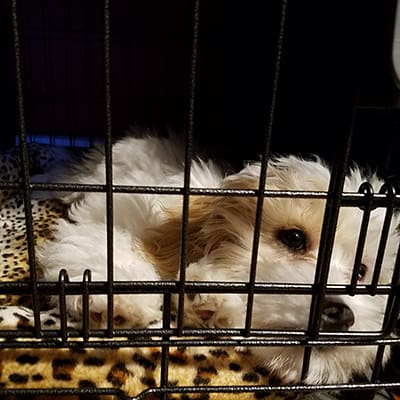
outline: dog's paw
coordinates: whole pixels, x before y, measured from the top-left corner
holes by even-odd
[[[161,297],[158,295],[151,295],[144,294],[140,295],[114,295],[113,314],[113,326],[117,329],[142,328],[148,327],[151,324],[161,320]],[[107,325],[107,307],[103,299],[96,299],[100,296],[91,296],[90,316],[93,321],[103,327]]]
[[[243,301],[239,295],[231,294],[197,294],[193,295],[187,295],[185,301],[185,315],[184,320],[186,326],[197,326],[213,328],[239,328],[244,326],[245,310]]]
[[[156,294],[152,295],[143,294],[141,295],[114,295],[113,302],[113,328],[118,329],[144,328],[161,320],[162,316],[161,310],[162,302],[161,296]],[[102,329],[107,327],[107,296],[103,295],[91,295],[89,298],[89,317],[90,327],[96,329]],[[82,304],[82,298],[79,296],[73,296],[69,302],[67,301],[68,312],[70,316],[77,320],[82,320],[83,309]]]

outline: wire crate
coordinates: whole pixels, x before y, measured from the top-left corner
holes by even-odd
[[[400,203],[396,188],[399,175],[398,94],[389,68],[396,1],[378,5],[342,2],[330,6],[329,15],[319,2],[274,1],[267,5],[217,4],[204,0],[164,2],[100,1],[80,1],[11,0],[2,2],[3,52],[10,56],[1,73],[7,106],[2,109],[5,133],[0,146],[19,174],[7,174],[0,180],[2,219],[8,218],[14,207],[7,205],[10,193],[18,193],[23,222],[9,231],[19,230],[28,270],[10,275],[4,268],[0,286],[2,309],[16,325],[0,329],[0,367],[15,361],[18,368],[12,373],[0,373],[1,397],[63,396],[131,398],[209,399],[212,394],[226,398],[290,398],[329,392],[341,398],[372,398],[375,390],[399,393],[400,377],[396,355],[384,370],[382,364],[385,348],[391,346],[397,355],[400,341],[395,335],[400,305],[399,279],[400,263],[397,257],[391,282],[383,285],[377,283],[387,239],[387,228]],[[269,371],[251,368],[240,386],[218,382],[210,386],[210,375],[219,375],[217,370],[196,365],[196,384],[176,384],[175,365],[185,366],[186,359],[206,356],[199,350],[188,356],[185,349],[212,349],[214,358],[224,359],[224,349],[236,347],[285,346],[304,349],[302,377],[306,377],[313,348],[324,346],[361,346],[376,346],[377,352],[371,376],[348,383],[287,385],[278,379],[262,380]],[[113,222],[115,194],[181,195],[182,213],[179,280],[152,282],[113,281]],[[31,193],[69,191],[105,193],[107,201],[107,281],[92,281],[90,270],[82,271],[82,281],[70,281],[67,271],[60,270],[58,282],[43,281],[37,267],[35,244],[63,215],[62,205],[52,206],[50,226],[42,226],[35,220],[47,203],[37,202]],[[192,282],[185,279],[190,201],[195,196],[253,197],[257,203],[248,282]],[[307,284],[289,282],[258,282],[256,276],[264,200],[272,197],[291,199],[325,199],[326,205],[314,281]],[[183,187],[129,186],[113,184],[112,143],[127,125],[134,122],[157,128],[163,134],[168,125],[181,134],[185,156]],[[339,210],[350,207],[362,208],[365,216],[360,231],[367,229],[369,213],[377,207],[387,210],[380,240],[374,278],[370,284],[331,285],[327,282]],[[268,190],[267,165],[273,153],[318,153],[333,167],[328,190],[309,192]],[[325,295],[387,296],[383,327],[375,332],[320,332],[321,312]],[[61,157],[60,147],[89,147],[100,138],[105,148],[106,184],[36,183],[30,177]],[[186,328],[182,312],[186,295],[200,293],[239,293],[247,295],[246,321],[242,328]],[[258,188],[219,189],[190,186],[191,161],[199,152],[226,161],[234,171],[244,160],[261,158],[261,171]],[[254,329],[252,323],[254,299],[258,295],[308,295],[312,297],[307,331]],[[159,293],[163,296],[162,321],[159,327],[115,330],[113,304],[116,295]],[[104,365],[99,354],[115,354],[121,349],[133,351],[130,357],[148,372],[140,378],[143,390],[132,395],[124,386],[134,373],[117,361],[106,374],[107,386],[98,387],[91,376],[72,383],[70,372],[81,364],[94,371]],[[378,171],[388,181],[380,194],[363,185],[357,193],[343,193],[343,182],[353,159]],[[107,296],[107,328],[95,329],[90,326],[90,296]],[[69,326],[65,299],[72,295],[81,295],[83,311],[81,325]],[[52,372],[52,387],[46,386],[46,374],[26,372],[42,359]],[[58,296],[59,314],[47,315],[43,298]],[[5,236],[2,264],[17,266],[20,260],[8,261],[12,254]],[[172,318],[172,300],[177,297],[177,319]],[[39,142],[53,148],[44,158]],[[232,371],[241,371],[242,366],[233,361],[228,364]],[[362,254],[363,236],[361,232],[356,252]],[[157,368],[158,382],[151,376]]]

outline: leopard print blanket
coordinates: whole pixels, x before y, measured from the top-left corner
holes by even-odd
[[[29,304],[30,296],[20,296],[5,294],[0,292],[0,392],[16,395],[15,389],[40,389],[42,394],[46,394],[45,389],[66,388],[72,390],[81,389],[89,393],[99,389],[112,389],[111,393],[126,398],[160,398],[154,395],[145,397],[160,385],[161,352],[159,347],[134,347],[90,348],[76,340],[76,344],[66,348],[61,345],[27,347],[25,339],[8,339],[7,332],[32,330],[34,326],[33,312]],[[168,386],[173,389],[182,386],[200,387],[223,386],[247,387],[246,391],[231,393],[197,393],[190,391],[183,394],[170,394],[168,398],[185,400],[228,399],[248,400],[259,399],[295,399],[302,394],[280,392],[274,393],[257,390],[257,386],[280,382],[270,376],[265,368],[253,364],[248,354],[238,352],[231,348],[189,347],[169,348]],[[0,272],[1,282],[29,281],[29,271],[23,202],[21,193],[13,190],[0,190]],[[63,216],[63,206],[55,200],[32,200],[33,227],[36,244],[51,239],[52,229],[57,220]],[[58,159],[63,158],[58,149],[46,146],[30,145],[30,170],[33,174],[42,172]],[[0,155],[0,182],[18,181],[20,175],[18,150],[11,150]],[[41,311],[40,318],[43,329],[59,329],[60,323],[57,313],[50,311]]]

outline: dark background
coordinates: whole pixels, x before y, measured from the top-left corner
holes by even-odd
[[[399,173],[400,154],[398,92],[394,83],[391,60],[395,0],[357,1],[350,0],[320,1],[289,1],[277,108],[272,139],[272,151],[280,153],[317,153],[330,161],[335,156],[342,136],[350,129],[352,114],[355,118],[352,158],[359,162],[378,168],[384,176],[396,177]],[[268,120],[274,64],[281,6],[280,1],[201,0],[200,6],[199,58],[195,108],[195,137],[202,150],[211,156],[227,160],[238,168],[245,159],[257,159],[262,151]],[[102,2],[98,0],[19,0],[19,16],[27,132],[31,135],[101,137],[105,131],[103,45],[103,17]],[[132,123],[164,130],[169,127],[183,133],[188,124],[189,83],[192,31],[192,8],[190,0],[111,0],[112,129],[116,138]],[[17,128],[14,67],[12,53],[8,2],[2,1],[0,5],[0,50],[8,61],[0,63],[1,111],[2,128],[0,146],[6,148],[14,144]]]

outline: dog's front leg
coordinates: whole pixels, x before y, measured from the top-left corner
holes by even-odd
[[[92,281],[107,281],[107,242],[106,225],[102,223],[71,223],[65,220],[61,220],[58,225],[54,239],[46,242],[39,247],[37,251],[38,264],[46,281],[57,281],[60,269],[66,269],[70,281],[82,281],[83,273],[87,269],[91,271]],[[128,232],[114,228],[114,249],[113,268],[114,281],[153,281],[160,279],[152,265],[144,260],[136,249],[135,242]],[[119,328],[144,327],[161,318],[161,296],[157,294],[133,294],[114,295],[114,327]],[[89,314],[92,327],[105,327],[107,323],[107,296],[94,294],[89,298]],[[68,295],[66,301],[68,314],[75,319],[82,320],[82,295]]]

